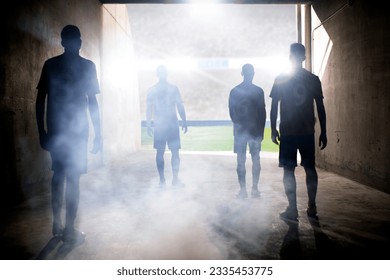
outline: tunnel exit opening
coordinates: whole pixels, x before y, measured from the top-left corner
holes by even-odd
[[[230,90],[241,81],[241,66],[246,63],[254,64],[256,73],[253,81],[264,89],[268,116],[270,105],[269,93],[275,76],[289,68],[288,51],[290,43],[298,41],[297,5],[268,5],[258,4],[248,5],[226,4],[203,5],[184,4],[179,5],[127,4],[135,54],[142,124],[145,124],[146,96],[147,91],[156,81],[155,68],[161,64],[167,65],[169,71],[169,80],[178,86],[184,102],[190,127],[188,135],[183,135],[184,144],[182,149],[195,150],[220,150],[231,151],[233,138],[227,103]],[[142,147],[150,147],[151,139],[146,136],[145,128],[141,126],[141,139]],[[266,142],[265,149],[275,152],[278,147]],[[197,145],[190,138],[200,140],[211,145]],[[266,140],[270,139],[268,132]]]

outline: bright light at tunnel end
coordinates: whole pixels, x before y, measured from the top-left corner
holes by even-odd
[[[276,75],[276,74],[288,72],[290,69],[290,64],[287,58],[280,56],[274,56],[270,57],[243,57],[221,58],[206,58],[184,57],[171,57],[164,59],[157,60],[147,59],[141,59],[137,60],[137,71],[154,71],[158,65],[165,65],[172,70],[188,71],[207,70],[219,70],[240,69],[244,64],[249,63],[253,64],[255,68],[264,70]]]
[[[216,4],[224,2],[221,0],[188,0],[184,2],[187,2],[185,3],[194,4]]]

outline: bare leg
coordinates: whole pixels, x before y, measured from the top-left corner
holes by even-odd
[[[295,173],[295,168],[284,168],[284,175],[283,180],[285,191],[285,193],[287,197],[289,205],[288,207],[291,211],[295,211],[297,210],[296,189],[296,181],[294,171]]]
[[[79,188],[79,184],[80,174],[74,173],[76,174],[71,174],[67,176],[67,183],[65,192],[66,198],[65,196],[66,206],[66,221],[63,236],[63,242],[78,243],[85,241],[85,234],[75,229],[74,225],[77,214],[79,203],[80,193]]]
[[[237,172],[240,189],[246,189],[246,166],[245,168],[246,160],[246,153],[237,153],[237,166],[236,170]]]
[[[240,190],[236,196],[236,197],[240,199],[244,199],[247,198],[246,183],[246,166],[245,168],[246,160],[246,153],[237,153],[237,165],[236,172],[237,170],[238,179],[240,187]]]
[[[65,230],[68,231],[73,231],[74,229],[74,225],[77,214],[79,202],[80,194],[79,187],[79,183],[80,175],[78,174],[71,174],[73,175],[67,177],[67,184],[65,193],[66,195],[66,217]]]
[[[65,177],[64,173],[61,171],[55,171],[52,178],[51,187],[51,201],[53,216],[53,226],[52,231],[53,235],[57,235],[62,234],[63,228],[62,229],[61,213],[63,198],[64,189]]]
[[[280,218],[284,219],[285,220],[290,220],[297,221],[298,215],[297,207],[296,192],[296,181],[294,171],[295,171],[295,167],[289,168],[285,167],[284,169],[283,184],[284,182],[285,193],[287,197],[288,201],[288,206],[287,208],[284,212],[280,213]]]
[[[311,207],[316,207],[316,197],[318,185],[318,176],[315,168],[314,167],[312,168],[305,168],[306,174],[306,181],[308,196],[308,206]]]
[[[156,164],[158,171],[160,179],[160,184],[165,184],[164,166],[164,157],[165,149],[157,149],[156,158]]]
[[[171,163],[173,175],[172,185],[176,185],[180,184],[180,182],[178,178],[178,175],[180,167],[180,161],[179,150],[177,149],[172,149],[171,151],[172,155],[171,159]]]
[[[257,190],[259,181],[261,167],[260,162],[260,157],[259,153],[253,153],[252,155],[251,153],[252,163],[252,182],[253,180],[252,188]]]
[[[251,196],[255,198],[256,197],[260,197],[260,193],[258,188],[260,173],[261,168],[260,163],[260,152],[253,152],[252,154],[251,152],[252,164],[252,185]]]

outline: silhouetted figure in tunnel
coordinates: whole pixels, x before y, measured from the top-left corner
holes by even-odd
[[[306,175],[306,181],[308,196],[308,200],[307,215],[311,218],[317,218],[316,198],[318,182],[318,178],[315,166],[315,141],[314,137],[315,121],[314,102],[316,106],[321,129],[321,133],[319,139],[319,145],[322,151],[327,145],[326,126],[326,116],[321,83],[318,77],[303,68],[302,64],[305,59],[305,47],[299,43],[294,43],[290,45],[290,60],[292,65],[292,69],[290,73],[280,75],[276,77],[270,95],[272,101],[270,117],[271,119],[272,140],[276,145],[280,140],[279,157],[279,166],[284,168],[284,175],[283,179],[285,191],[288,201],[288,206],[286,210],[280,214],[281,219],[293,220],[297,220],[298,216],[296,193],[296,181],[294,172],[297,165],[297,151],[299,151],[302,159],[301,164],[304,168]],[[280,104],[280,136],[276,126],[279,102]]]
[[[260,159],[261,143],[263,139],[266,119],[266,113],[264,97],[264,92],[262,88],[253,84],[254,73],[254,67],[250,64],[244,64],[242,70],[243,82],[233,88],[230,93],[229,98],[229,111],[230,117],[233,123],[234,143],[234,151],[237,155],[237,172],[240,190],[236,197],[241,198],[247,198],[246,181],[246,166],[247,146],[249,146],[249,151],[251,155],[252,163],[252,186],[251,193],[252,197],[259,197],[260,193],[258,187],[261,165],[260,167]]]
[[[180,130],[177,113],[179,113],[182,123],[182,129],[186,134],[187,130],[186,115],[185,110],[179,90],[177,86],[172,84],[167,81],[167,77],[168,73],[167,68],[163,65],[159,65],[156,70],[156,74],[158,78],[158,82],[148,90],[147,97],[146,119],[147,121],[147,131],[149,136],[154,137],[154,143],[153,145],[157,152],[156,155],[156,163],[160,179],[160,187],[166,186],[166,182],[164,170],[164,152],[165,154],[166,144],[171,151],[171,162],[173,177],[172,182],[172,186],[181,187],[185,185],[179,180],[178,176],[180,164],[179,149],[181,148],[180,135]],[[153,129],[152,126],[152,119],[153,121]]]
[[[89,130],[88,117],[89,111],[94,130],[95,137],[92,152],[96,153],[101,150],[102,144],[100,126],[99,108],[96,96],[100,91],[97,76],[95,64],[79,55],[82,42],[79,28],[73,25],[66,25],[61,32],[61,43],[64,49],[64,53],[49,59],[45,61],[37,88],[38,92],[36,102],[36,114],[39,137],[41,147],[51,153],[53,175],[51,185],[51,197],[53,216],[53,224],[52,231],[54,236],[61,236],[64,242],[77,242],[85,239],[85,234],[74,228],[79,202],[79,180],[82,173],[87,173],[87,151]],[[66,212],[64,229],[62,224],[61,213],[63,201],[64,187],[65,189],[65,196]],[[45,111],[45,101],[47,101],[47,106]]]

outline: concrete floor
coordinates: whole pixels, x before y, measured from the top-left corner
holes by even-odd
[[[254,259],[355,260],[390,259],[390,195],[334,174],[319,170],[318,208],[319,220],[311,223],[305,213],[307,201],[304,170],[300,167],[296,169],[298,193],[299,222],[290,224],[280,220],[278,215],[287,205],[282,182],[282,169],[278,168],[276,154],[262,154],[262,168],[260,182],[261,198],[242,201],[235,198],[238,188],[235,166],[235,157],[232,153],[218,154],[181,153],[181,177],[186,186],[179,189],[168,186],[162,190],[158,187],[158,177],[154,162],[154,150],[142,150],[125,159],[93,170],[81,178],[81,196],[77,227],[88,235],[83,244],[70,248],[63,246],[62,242],[51,237],[51,222],[50,195],[48,191],[32,198],[8,212],[0,230],[1,260],[60,259],[83,260],[148,260],[167,259],[233,260]],[[166,154],[166,175],[170,178],[170,154]],[[247,182],[251,181],[251,163],[248,157],[247,168]]]

